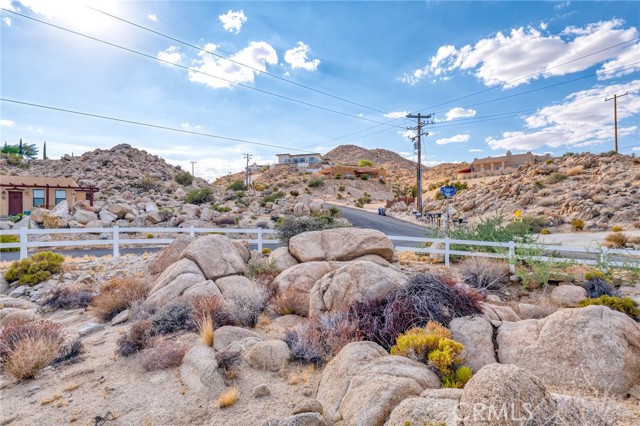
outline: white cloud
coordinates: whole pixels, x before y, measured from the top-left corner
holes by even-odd
[[[406,111],[401,111],[399,112],[392,112],[384,114],[384,117],[393,119],[407,117],[405,116],[409,113]]]
[[[235,11],[230,10],[225,14],[219,15],[219,19],[222,23],[225,30],[229,32],[234,32],[234,30],[237,35],[239,33],[243,25],[247,20],[246,16],[244,14],[243,10]]]
[[[417,135],[415,131],[416,130],[409,129],[405,131],[398,131],[397,133],[403,137],[404,138],[409,140],[416,137]]]
[[[320,63],[319,59],[308,60],[308,56],[307,55],[310,49],[311,48],[300,40],[295,47],[286,51],[285,54],[284,59],[286,63],[290,64],[292,69],[300,68],[309,71],[316,71]]]
[[[44,133],[44,131],[41,127],[30,125],[25,128],[27,131],[35,133],[42,134]]]
[[[460,48],[450,45],[441,46],[428,64],[410,74],[406,74],[399,79],[410,84],[415,84],[423,78],[434,77],[442,79],[455,70],[472,73],[487,86],[504,85],[508,88],[524,84],[534,79],[565,75],[585,70],[602,62],[609,61],[615,63],[609,67],[614,69],[616,61],[624,61],[635,54],[635,47],[622,43],[638,37],[638,30],[633,27],[623,29],[623,20],[614,19],[585,25],[581,27],[568,27],[558,34],[543,34],[537,29],[532,27],[512,29],[508,34],[498,33],[493,37],[479,40],[474,46],[470,44]],[[613,49],[609,47],[619,45]]]
[[[570,5],[570,1],[566,1],[566,2],[559,3],[555,5],[554,4],[554,9],[562,9],[568,7]]]
[[[469,152],[472,153],[479,153],[484,152],[484,150],[480,149],[469,149]]]
[[[466,134],[459,134],[448,138],[443,138],[436,140],[435,144],[442,145],[452,143],[462,143],[467,142],[470,140],[470,136]]]
[[[635,146],[637,147],[633,147],[632,150],[633,151],[640,151],[640,146]]]
[[[189,71],[189,77],[190,81],[204,84],[213,88],[230,88],[234,83],[254,82],[256,72],[254,69],[265,71],[267,64],[273,65],[278,63],[278,58],[275,49],[268,43],[262,41],[258,42],[252,42],[245,48],[230,57],[230,58],[239,63],[247,65],[253,68],[253,69],[225,60],[203,52],[199,52],[200,59],[194,61],[195,66],[193,68],[199,72]],[[217,49],[217,45],[210,44],[205,45],[205,50],[212,51]],[[205,73],[210,75],[201,74]],[[224,79],[229,81],[220,80]]]
[[[158,52],[156,57],[161,60],[174,64],[179,64],[183,58],[183,54],[178,50],[180,50],[178,46],[171,46],[163,51]]]
[[[447,122],[458,118],[474,117],[476,115],[476,111],[472,109],[466,109],[459,107],[457,107],[452,109],[447,112],[445,117]]]
[[[548,28],[548,23],[542,22],[539,24],[539,28],[544,31],[545,30]]]
[[[603,101],[605,97],[627,90],[630,94],[640,94],[640,79],[625,84],[606,86],[597,86],[591,89],[577,92],[567,96],[561,104],[546,107],[525,118],[524,131],[504,132],[500,138],[489,137],[486,141],[492,149],[511,150],[532,150],[547,146],[552,148],[565,147],[581,147],[597,145],[612,141],[614,132],[612,103]],[[640,96],[630,96],[626,99],[624,109],[618,108],[618,133],[620,137],[636,133],[638,126],[628,126],[624,124],[624,119],[640,112]]]
[[[16,10],[13,6],[11,0],[0,0],[0,8],[6,9],[12,11],[16,11]]]
[[[155,14],[150,14],[146,17],[151,21],[156,22],[158,21],[157,15]]]
[[[615,59],[605,63],[597,72],[598,79],[604,80],[640,71],[640,64],[638,64],[638,58],[640,58],[640,43],[637,43],[628,49]]]
[[[13,127],[15,123],[13,123],[15,122],[10,120],[4,119],[0,119],[0,126],[5,127]]]
[[[10,27],[12,26],[12,22],[11,18],[7,17],[6,17],[2,19],[3,23],[7,26]]]
[[[199,130],[203,127],[200,125],[191,125],[190,123],[184,122],[186,123],[181,123],[181,127],[186,130],[190,130],[191,131],[195,130]]]

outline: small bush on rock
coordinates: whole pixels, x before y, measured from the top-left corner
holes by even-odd
[[[52,274],[58,273],[64,260],[62,255],[50,252],[39,252],[28,258],[13,262],[6,274],[5,278],[10,282],[17,280],[20,285],[27,285],[32,286],[51,278]]]
[[[153,342],[152,346],[147,349],[142,350],[141,355],[141,361],[142,365],[146,371],[150,371],[173,368],[181,365],[184,356],[186,352],[186,347],[178,343],[160,339],[158,339]]]
[[[124,278],[115,278],[108,281],[101,289],[99,294],[93,300],[90,304],[90,306],[95,314],[104,321],[108,321],[122,311],[128,308],[136,301],[146,299],[149,289],[143,279],[138,277],[128,277]]]
[[[623,227],[615,225],[617,226],[613,226],[611,229],[612,232],[621,232]]]
[[[571,225],[574,230],[580,231],[584,229],[584,221],[579,219],[575,219],[571,221]]]
[[[47,307],[54,310],[67,310],[81,308],[87,308],[92,301],[96,297],[96,293],[89,286],[83,285],[72,284],[67,286],[60,286],[55,289],[47,299],[43,302],[43,306]]]
[[[149,320],[141,320],[135,322],[130,326],[128,331],[120,336],[117,341],[117,345],[116,354],[127,357],[145,348],[148,344],[151,338],[151,332],[152,322]]]
[[[449,375],[442,377],[442,388],[463,388],[466,384],[473,376],[473,372],[471,368],[467,366],[462,366],[453,371]]]
[[[0,243],[4,244],[7,243],[19,243],[19,236],[15,235],[0,235]],[[10,252],[17,251],[21,250],[17,247],[13,248],[4,248],[0,249],[0,252]]]
[[[509,282],[509,271],[507,266],[502,262],[497,262],[487,258],[475,257],[469,257],[461,265],[461,270],[463,278],[463,282],[471,287],[481,291],[492,290],[498,290],[505,287]]]
[[[213,201],[213,193],[210,187],[205,187],[200,189],[194,189],[188,192],[188,193],[184,199],[185,203],[192,204],[201,204]]]
[[[192,330],[196,328],[192,320],[192,308],[188,303],[178,300],[164,306],[157,311],[152,318],[152,325],[151,330],[154,335],[164,335],[183,330]]]
[[[579,307],[584,307],[592,305],[596,305],[605,306],[611,309],[624,313],[636,321],[640,321],[640,311],[638,302],[627,296],[622,298],[614,296],[603,295],[597,298],[585,299],[579,303]]]
[[[583,284],[583,288],[586,290],[588,298],[597,298],[604,295],[611,296],[618,296],[617,292],[613,286],[609,284],[606,280],[598,278],[594,278],[587,281]]]
[[[243,191],[247,189],[247,188],[242,180],[238,180],[234,181],[230,184],[227,187],[228,190],[237,191]]]
[[[221,296],[205,296],[197,298],[193,303],[192,314],[192,318],[195,324],[200,324],[205,322],[207,318],[211,318],[213,323],[214,328],[220,327],[226,325],[231,325],[232,321],[226,309],[225,302]]]
[[[614,232],[609,234],[605,237],[605,241],[611,245],[612,246],[618,248],[624,248],[628,242],[628,238],[624,233],[620,232]]]
[[[314,179],[310,179],[308,183],[308,187],[319,187],[324,185],[324,180],[320,178],[312,178]]]
[[[188,186],[192,184],[193,180],[193,176],[188,172],[184,171],[185,172],[180,172],[175,175],[175,181],[179,184],[184,186]]]
[[[341,222],[330,216],[323,216],[319,217],[301,218],[287,217],[283,218],[275,227],[277,232],[277,236],[283,244],[289,244],[289,239],[296,235],[306,232],[345,227],[351,227],[348,223]]]
[[[279,315],[288,315],[293,314],[305,316],[308,314],[309,296],[300,293],[291,288],[289,288],[283,291],[278,291],[271,301],[273,311]],[[300,312],[299,306],[305,306],[308,308]]]

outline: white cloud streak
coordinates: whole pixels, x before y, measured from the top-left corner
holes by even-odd
[[[156,57],[161,60],[166,61],[173,64],[178,64],[182,62],[183,58],[183,54],[179,51],[179,47],[175,46],[171,46],[163,51],[158,52]]]
[[[286,51],[284,57],[285,62],[289,64],[293,70],[298,68],[313,72],[316,71],[320,63],[319,59],[308,60],[308,53],[311,48],[300,40],[295,47]]]
[[[451,121],[458,118],[463,118],[474,117],[476,114],[476,110],[470,109],[465,109],[460,107],[456,107],[448,111],[445,116],[446,121]]]
[[[14,121],[5,119],[0,119],[0,126],[4,127],[8,127],[10,128],[14,126]]]
[[[158,20],[157,15],[155,14],[149,14],[147,17],[150,21],[155,22],[159,21]]]
[[[471,137],[467,134],[459,134],[449,138],[445,138],[437,139],[435,142],[436,144],[441,145],[453,143],[464,143],[469,141]]]
[[[244,23],[246,23],[247,19],[243,11],[244,10],[236,11],[229,10],[226,14],[219,15],[219,19],[222,23],[224,29],[229,32],[234,32],[237,34],[239,33]]]
[[[479,153],[484,152],[484,150],[480,149],[469,149],[469,152],[472,153]]]
[[[7,17],[6,17],[2,19],[3,23],[7,26],[10,27],[12,26],[12,22],[11,18]]]
[[[406,111],[401,111],[397,112],[392,112],[384,114],[384,117],[387,118],[394,119],[406,117],[406,115],[409,113]]]

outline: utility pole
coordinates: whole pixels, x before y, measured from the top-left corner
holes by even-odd
[[[250,154],[243,154],[246,160],[246,176],[245,185],[248,189],[250,182],[250,177],[249,162],[252,157],[252,155]]]
[[[605,101],[608,101],[613,100],[614,102],[614,123],[615,145],[615,152],[618,153],[618,136],[617,115],[617,98],[623,96],[628,95],[628,92],[625,93],[621,95],[614,94],[612,98],[606,98]]]
[[[417,115],[409,114],[405,117],[410,118],[417,118],[417,127],[415,128],[417,131],[417,135],[415,138],[411,138],[412,141],[417,141],[417,185],[416,204],[416,208],[419,214],[422,215],[422,191],[421,146],[421,136],[427,136],[428,133],[422,133],[422,126],[429,124],[433,124],[433,122],[423,122],[422,119],[427,119],[431,118],[433,114],[421,115],[419,112]]]
[[[195,177],[194,170],[194,165],[198,162],[193,161],[189,162],[191,163],[192,172],[192,176]]]

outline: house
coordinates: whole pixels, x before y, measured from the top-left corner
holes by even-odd
[[[367,175],[369,179],[376,179],[380,178],[384,179],[384,175],[381,175],[382,170],[375,168],[369,167],[347,166],[331,166],[321,170],[320,173],[328,178],[333,178],[339,174],[343,178],[349,179],[350,178],[361,178],[362,175]]]
[[[294,164],[302,168],[319,166],[322,161],[322,157],[320,153],[302,154],[287,154],[277,154],[278,160],[278,164]]]
[[[100,190],[96,187],[82,187],[75,183],[72,179],[30,176],[14,176],[0,175],[0,216],[14,215],[32,210],[37,207],[41,207],[49,209],[66,200],[69,205],[81,200],[88,200],[93,206],[94,193]]]
[[[543,162],[552,158],[550,154],[540,155],[534,155],[531,151],[521,154],[514,155],[509,151],[507,151],[505,156],[495,157],[488,157],[480,159],[476,158],[473,160],[470,170],[472,172],[481,172],[487,170],[495,170],[514,169],[526,163],[538,161],[539,162]]]

